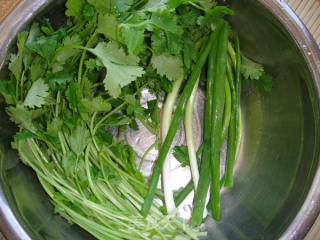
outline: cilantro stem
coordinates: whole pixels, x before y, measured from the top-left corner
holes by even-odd
[[[83,65],[87,50],[85,49],[84,49],[81,56],[79,64],[78,75],[78,82],[80,86],[80,96],[82,96],[83,85],[82,82],[82,73]],[[85,48],[89,48],[91,44],[91,43],[98,33],[99,32],[94,32],[90,37],[85,46]]]
[[[151,150],[158,144],[156,140],[152,145],[150,145],[146,151],[144,153],[139,164],[138,169],[140,171],[146,157]]]
[[[188,0],[188,4],[189,4],[194,7],[204,12],[208,12],[208,11],[197,4],[193,3],[195,2],[189,1]]]
[[[56,100],[55,113],[55,117],[58,117],[59,115],[59,109],[61,97],[61,92],[59,91],[58,90]]]
[[[96,132],[107,119],[113,114],[118,111],[122,108],[128,103],[124,102],[123,103],[119,105],[111,111],[105,116],[101,119],[100,120],[96,125],[93,130],[92,135],[94,136]]]
[[[92,132],[92,136],[94,136],[96,132],[101,126],[110,116],[124,107],[124,106],[128,103],[124,102],[123,103],[119,105],[111,111],[98,122],[94,128]],[[140,91],[153,81],[155,80],[153,79],[150,80],[141,86],[140,89],[133,95],[136,95],[138,91]]]

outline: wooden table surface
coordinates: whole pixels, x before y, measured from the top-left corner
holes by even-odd
[[[297,14],[301,19],[307,27],[313,36],[319,46],[320,46],[320,0],[285,0],[288,4]],[[0,0],[0,24],[10,13],[22,0]],[[320,240],[320,217],[319,217],[309,233],[305,240]],[[5,240],[3,236],[2,236],[0,232],[0,240]]]

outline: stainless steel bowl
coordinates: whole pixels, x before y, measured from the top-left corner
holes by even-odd
[[[320,211],[319,125],[320,55],[318,47],[305,27],[283,0],[232,0],[231,7],[238,13],[229,19],[234,28],[239,34],[243,52],[248,56],[264,64],[267,71],[274,79],[274,87],[270,93],[260,93],[250,87],[243,90],[242,97],[243,135],[240,153],[235,170],[235,184],[233,188],[222,190],[222,220],[218,222],[208,219],[206,223],[209,239],[303,239],[311,227]],[[68,223],[60,217],[53,214],[53,208],[32,171],[19,162],[16,154],[10,147],[11,136],[17,130],[9,121],[4,110],[4,103],[0,101],[0,156],[1,160],[0,201],[0,227],[8,239],[93,239],[90,235],[79,228]],[[29,24],[31,20],[40,15],[46,14],[55,21],[61,21],[61,1],[45,0],[24,0],[0,28],[0,69],[4,64],[15,35]],[[0,78],[7,74],[4,67],[0,74]]]

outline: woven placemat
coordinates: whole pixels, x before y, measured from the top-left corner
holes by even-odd
[[[302,20],[309,30],[314,37],[318,45],[320,46],[320,0],[286,0],[287,2]]]
[[[4,20],[21,1],[22,0],[0,0],[0,23],[4,21]]]
[[[289,5],[297,14],[302,20],[309,30],[314,37],[318,45],[320,46],[320,0],[285,0]],[[22,0],[0,0],[0,25],[4,20],[12,11]],[[320,240],[320,217],[319,217],[308,235],[305,240]],[[5,240],[5,239],[0,232],[0,240]]]

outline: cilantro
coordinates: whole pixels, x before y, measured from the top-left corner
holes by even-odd
[[[74,76],[71,72],[67,71],[59,71],[61,72],[57,72],[53,74],[51,79],[50,80],[50,81],[55,83],[59,85],[64,85],[73,80]]]
[[[182,7],[177,10],[179,12],[180,16],[180,21],[183,25],[188,26],[195,26],[197,22],[197,20],[200,14],[200,10],[195,8],[186,7]]]
[[[241,67],[241,72],[245,78],[245,79],[249,80],[249,79],[253,80],[257,80],[261,77],[264,72],[264,68],[263,68],[262,64],[260,64],[256,63],[249,59],[244,56],[242,56]]]
[[[173,156],[181,163],[183,167],[189,166],[190,163],[189,160],[188,150],[187,146],[183,145],[179,146],[175,146],[173,152]]]
[[[94,15],[95,11],[95,7],[93,5],[87,4],[86,4],[83,9],[83,14],[86,19],[90,20]]]
[[[157,30],[153,32],[151,39],[151,45],[153,50],[155,54],[160,54],[164,53],[167,49],[167,42],[165,32],[161,30]]]
[[[46,134],[48,134],[48,135],[53,137],[57,137],[58,133],[61,129],[63,124],[62,120],[58,118],[53,118],[53,120],[52,121],[47,123],[47,130]]]
[[[16,79],[16,80],[20,80],[22,69],[23,68],[22,63],[23,60],[21,56],[16,54],[12,54],[10,58],[10,63],[8,67],[9,69],[14,75]]]
[[[72,131],[70,137],[70,147],[73,152],[78,156],[81,154],[90,140],[90,134],[88,130],[79,125],[77,125]]]
[[[121,13],[127,11],[131,6],[134,2],[134,0],[111,0],[112,9],[115,10],[117,11],[115,12]]]
[[[82,14],[82,9],[85,3],[85,0],[68,0],[66,3],[66,7],[67,9],[65,13],[67,16],[74,17],[77,19],[81,18]]]
[[[106,14],[108,12],[110,5],[109,0],[102,1],[100,0],[87,0],[89,4],[93,5],[98,13]]]
[[[144,5],[144,10],[148,12],[152,12],[161,11],[167,9],[167,5],[166,4],[168,0],[149,0],[145,6]]]
[[[59,63],[63,64],[70,58],[80,53],[80,49],[70,48],[68,49],[63,49],[63,51],[58,51],[58,53],[56,57],[56,59]],[[75,34],[71,36],[66,36],[66,38],[64,38],[62,43],[64,47],[72,45],[82,45],[82,41],[79,35],[77,34]]]
[[[28,37],[25,43],[26,44],[30,43],[31,42],[35,41],[35,39],[39,37],[41,33],[40,34],[40,30],[39,23],[36,22],[32,24],[29,32]],[[24,48],[24,53],[23,60],[25,69],[29,68],[30,64],[31,64],[34,57],[33,53],[28,48]],[[32,68],[32,65],[31,66]]]
[[[217,6],[212,9],[208,10],[203,18],[200,18],[200,25],[204,25],[215,24],[220,20],[226,15],[233,15],[234,13],[232,10],[227,7],[223,6]]]
[[[270,92],[273,86],[273,81],[271,76],[265,73],[264,72],[258,80],[254,80],[253,83],[260,92]]]
[[[188,4],[188,0],[168,0],[167,5],[170,9],[174,9],[184,4]]]
[[[144,72],[143,68],[138,66],[139,58],[136,56],[127,56],[122,48],[118,48],[116,43],[112,42],[107,43],[99,43],[95,48],[90,50],[94,54],[96,55],[103,64],[107,70],[107,73],[104,80],[104,84],[105,88],[111,96],[115,98],[119,96],[121,92],[121,88],[127,85],[133,81],[138,77],[143,76]]]
[[[216,0],[199,0],[199,2],[200,6],[204,8],[205,9],[209,10],[213,8],[215,6],[216,6],[217,3]]]
[[[183,40],[176,34],[174,34],[169,32],[167,33],[168,41],[168,52],[171,54],[178,55],[181,51],[183,47]]]
[[[178,26],[177,19],[176,15],[174,15],[170,12],[167,10],[163,10],[165,11],[159,11],[152,13],[152,16],[149,22],[163,30],[174,34],[181,35],[183,31],[182,30],[180,26]]]
[[[33,41],[26,44],[27,47],[38,54],[44,58],[49,62],[51,61],[55,54],[58,43],[66,34],[66,33],[65,29],[60,28],[58,31],[53,33],[49,36],[42,36]]]
[[[104,34],[107,39],[116,40],[118,35],[117,22],[116,23],[117,19],[116,16],[107,14],[104,15],[100,14],[98,20],[98,25],[97,32]]]
[[[26,129],[34,133],[36,133],[38,130],[33,123],[33,120],[39,117],[45,113],[44,109],[30,110],[25,109],[22,105],[18,105],[15,107],[11,106],[7,108],[8,115],[10,116],[10,120],[12,121],[21,127]]]
[[[6,103],[9,104],[14,104],[16,103],[15,90],[15,81],[8,81],[0,80],[0,94],[2,94],[5,99]]]
[[[157,72],[160,76],[166,76],[169,80],[174,81],[183,78],[184,72],[183,67],[183,63],[180,57],[167,54],[164,54],[160,55],[153,55],[151,61],[151,63],[153,67]]]
[[[146,109],[145,109],[138,104],[131,104],[127,107],[127,111],[126,109],[128,115],[134,114],[137,117],[145,117],[147,113]]]
[[[143,49],[145,48],[144,43],[144,29],[140,29],[129,27],[124,26],[122,29],[122,33],[124,40],[125,44],[127,45],[128,51],[130,55],[136,55],[140,54]]]
[[[191,67],[192,62],[195,62],[198,57],[199,54],[194,45],[192,40],[191,39],[189,35],[187,35],[184,37],[183,50],[183,57],[184,63],[186,67],[186,68],[190,69]]]
[[[35,57],[29,69],[30,70],[29,73],[30,80],[33,82],[44,76],[45,73],[47,68],[47,63],[44,59],[39,56],[38,56],[36,57]]]
[[[40,78],[41,79],[39,79],[33,83],[24,101],[23,105],[31,108],[38,107],[40,107],[46,103],[46,99],[49,95],[49,89],[48,85],[44,82],[44,80]]]
[[[79,107],[80,111],[85,112],[107,112],[111,110],[111,104],[109,103],[101,97],[97,97],[92,99],[84,98],[80,100],[80,105]]]
[[[92,71],[93,70],[97,67],[96,62],[96,60],[91,58],[91,59],[85,61],[85,65],[87,69]]]
[[[77,165],[78,160],[76,155],[72,152],[68,152],[67,154],[63,156],[62,161],[62,166],[64,170],[67,177],[71,177],[74,176],[74,172],[76,171]],[[59,196],[55,195],[55,198],[59,197],[62,201],[63,200],[67,201],[69,199],[64,199],[64,196],[60,194]]]
[[[26,139],[36,137],[36,135],[26,130],[22,130],[24,131],[18,132],[16,133],[13,138],[14,138],[15,141],[25,140]]]
[[[78,94],[77,96],[78,87],[79,87],[77,83],[72,82],[68,87],[68,88],[65,94],[66,94],[66,98],[68,99],[69,106],[72,110],[76,110],[77,109],[78,101]]]

